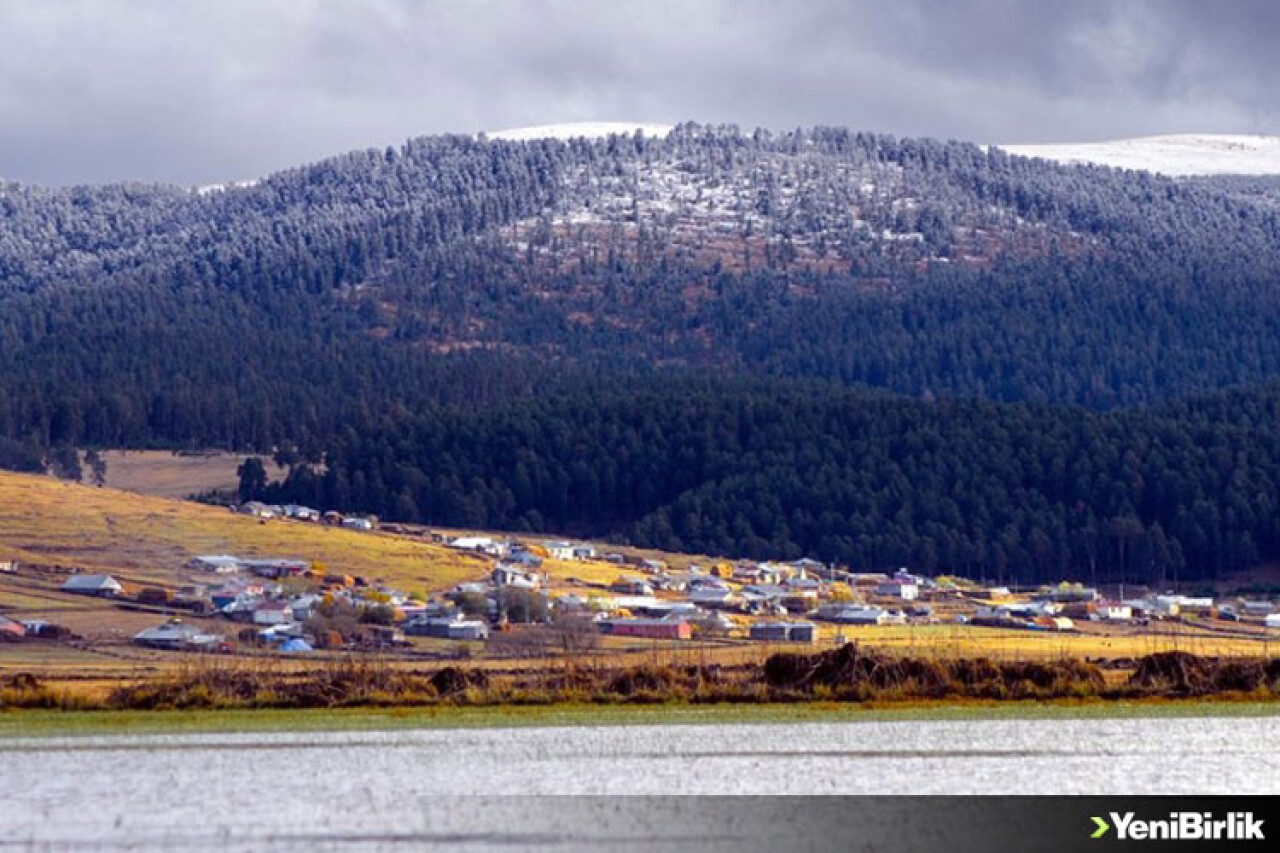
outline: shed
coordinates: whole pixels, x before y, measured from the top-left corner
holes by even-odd
[[[236,573],[242,568],[240,559],[234,556],[225,555],[201,555],[192,559],[191,564],[192,568],[223,574]]]
[[[788,639],[793,642],[812,643],[817,643],[819,636],[818,626],[810,622],[798,622],[789,624]]]
[[[61,587],[62,591],[72,593],[105,597],[113,597],[123,593],[123,585],[109,575],[95,574],[76,574],[69,577]]]
[[[175,618],[162,625],[142,631],[133,638],[137,645],[166,650],[186,650],[210,648],[223,640],[222,636],[205,633],[194,627],[183,623]]]
[[[787,641],[789,637],[789,625],[785,623],[769,623],[759,622],[750,626],[749,637],[753,640],[770,642]]]
[[[253,611],[252,620],[255,625],[277,625],[286,624],[293,621],[293,612],[291,603],[286,601],[269,601],[260,603]]]
[[[762,622],[751,625],[750,638],[756,640],[778,642],[792,642],[815,643],[818,638],[818,628],[814,623],[806,622],[780,622],[766,623]]]
[[[602,622],[602,626],[610,633],[616,636],[624,636],[654,639],[675,639],[686,640],[692,638],[692,630],[689,622],[663,619],[619,619]]]

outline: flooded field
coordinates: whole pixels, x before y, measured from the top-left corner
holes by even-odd
[[[554,849],[593,846],[617,815],[597,799],[577,804],[593,814],[572,826],[550,814],[533,795],[688,794],[1280,794],[1280,718],[1197,717],[970,721],[892,721],[756,725],[613,726],[253,734],[141,735],[0,739],[0,848],[368,848],[431,845],[485,849]],[[638,849],[661,842],[663,829],[629,826]]]

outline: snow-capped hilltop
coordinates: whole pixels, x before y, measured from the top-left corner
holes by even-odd
[[[1042,158],[1063,163],[1090,163],[1127,169],[1144,170],[1172,176],[1217,175],[1263,175],[1280,174],[1280,136],[1197,134],[1180,134],[1087,143],[1004,145],[997,146],[1012,154]]]
[[[671,131],[674,125],[655,123],[633,122],[578,122],[572,123],[541,125],[508,129],[485,133],[490,139],[509,141],[523,141],[541,139],[553,139],[566,140],[578,138],[595,139],[617,134],[631,134],[639,129],[645,136],[666,137]]]

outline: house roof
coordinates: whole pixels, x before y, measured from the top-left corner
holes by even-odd
[[[219,636],[205,633],[190,625],[177,621],[171,621],[162,625],[147,629],[135,635],[134,640],[144,642],[184,642],[188,643],[211,642],[221,639]]]
[[[61,588],[67,591],[81,591],[122,590],[122,586],[118,581],[109,575],[95,574],[79,574],[68,577]]]
[[[292,608],[292,602],[286,601],[263,601],[254,609],[261,611],[285,611]]]

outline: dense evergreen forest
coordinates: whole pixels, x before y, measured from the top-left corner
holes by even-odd
[[[390,416],[375,431],[350,431],[330,448],[323,475],[298,459],[285,483],[257,493],[258,497],[373,510],[386,517],[452,526],[610,534],[664,549],[763,557],[813,556],[858,567],[908,566],[1025,583],[1075,577],[1161,584],[1209,578],[1280,554],[1280,386],[1146,411],[1091,412],[1083,409],[945,399],[929,402],[805,383],[700,381],[633,380],[625,390],[603,384],[548,394],[482,413],[448,409]]]
[[[624,135],[599,140],[504,142],[455,135],[345,155],[240,186],[205,190],[133,185],[56,189],[0,184],[0,466],[36,470],[66,457],[68,446],[220,447],[275,452],[295,465],[286,494],[313,503],[440,523],[593,532],[666,547],[763,556],[813,555],[863,565],[908,564],[996,577],[1205,578],[1278,557],[1273,379],[1280,378],[1280,185],[1269,179],[1173,179],[1096,167],[1066,167],[955,142],[903,139],[826,127],[778,134],[687,124],[663,139]],[[317,480],[308,463],[324,459],[328,472]]]

